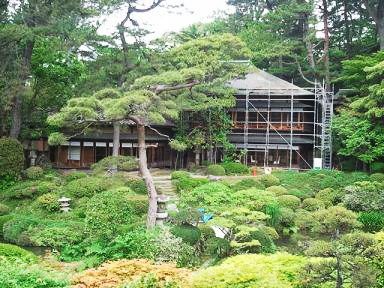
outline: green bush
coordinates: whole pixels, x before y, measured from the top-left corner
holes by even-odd
[[[34,180],[36,180],[40,178],[44,175],[44,171],[41,167],[37,166],[33,166],[28,168],[24,171],[24,172],[27,179]]]
[[[222,176],[226,175],[225,169],[222,166],[214,164],[213,165],[209,165],[207,168],[207,174],[210,175],[218,176]]]
[[[269,191],[260,190],[253,188],[245,190],[239,191],[234,194],[234,198],[232,204],[238,207],[242,207],[243,206],[253,210],[264,211],[267,206],[271,206],[270,207],[278,205],[277,198],[275,194]]]
[[[126,185],[133,191],[138,194],[147,195],[147,188],[144,180],[140,178],[128,178],[130,179],[126,180]]]
[[[270,235],[269,235],[262,230],[263,229],[258,229],[255,231],[251,232],[250,237],[253,240],[257,240],[260,242],[261,246],[261,252],[266,253],[273,253],[276,251],[276,247],[273,240]]]
[[[200,219],[201,218],[201,214],[197,209],[189,207],[183,208],[185,207],[182,207],[177,211],[170,212],[170,219],[169,217],[170,222],[176,225],[192,225],[193,223],[197,223]]]
[[[301,189],[291,189],[293,190],[288,190],[288,193],[289,195],[293,195],[301,199],[304,199],[312,197],[313,193],[307,192],[304,188],[303,190]]]
[[[316,193],[315,198],[320,200],[323,201],[326,206],[336,205],[337,204],[341,202],[343,198],[345,193],[341,190],[337,189],[327,188],[326,189],[320,190],[320,191]]]
[[[240,175],[249,174],[249,170],[248,166],[241,163],[233,162],[225,162],[221,164],[220,164],[225,170],[226,175]]]
[[[282,207],[280,210],[280,219],[279,224],[283,227],[291,227],[295,226],[295,224],[296,212],[289,208]]]
[[[40,181],[24,181],[9,188],[3,192],[3,197],[6,199],[31,199],[43,194],[47,193],[52,192],[58,189],[58,186],[54,182]]]
[[[2,215],[4,216],[0,216],[0,239],[4,237],[3,233],[4,227],[5,224],[9,221],[13,219],[13,216],[11,215]]]
[[[384,173],[384,162],[376,162],[371,164],[371,171],[374,173]]]
[[[125,192],[119,191],[106,191],[94,195],[88,202],[85,212],[85,221],[88,229],[95,235],[99,235],[103,237],[110,238],[116,234],[120,226],[133,224],[134,222],[138,221],[137,216],[129,197]]]
[[[50,212],[54,212],[59,211],[60,207],[58,200],[59,200],[59,196],[53,193],[47,193],[40,196],[36,199],[36,203],[37,207],[43,210]]]
[[[186,171],[175,171],[171,173],[171,179],[173,180],[177,179],[190,177],[190,173]]]
[[[37,218],[31,215],[25,216],[27,215],[19,215],[21,216],[16,216],[12,219],[6,222],[3,227],[3,236],[5,240],[11,243],[14,243],[21,246],[33,246],[34,244],[30,238],[29,230],[32,228],[37,226],[42,220]]]
[[[97,172],[107,171],[115,167],[116,167],[118,171],[130,171],[138,168],[138,164],[136,158],[132,156],[125,156],[119,155],[121,156],[112,156],[106,157],[91,166],[91,169]]]
[[[277,197],[277,200],[280,206],[288,208],[295,210],[296,209],[300,206],[301,202],[300,198],[297,197],[293,195],[282,195]]]
[[[88,176],[88,174],[84,172],[78,171],[72,171],[66,175],[65,176],[66,181],[69,182],[73,181],[74,180],[84,178]]]
[[[209,180],[205,178],[196,178],[188,177],[184,177],[174,180],[173,179],[173,183],[176,187],[178,193],[184,192],[188,192],[199,186],[209,183]]]
[[[384,173],[375,173],[370,175],[370,180],[372,181],[381,182],[379,183],[384,183]]]
[[[276,186],[280,184],[280,180],[276,176],[269,174],[270,175],[265,174],[267,175],[263,175],[260,177],[260,181],[266,186],[264,187]]]
[[[262,190],[265,188],[264,184],[259,181],[258,179],[248,178],[246,179],[240,180],[240,181],[232,185],[231,187],[234,191],[238,191],[247,189],[252,188],[256,188]]]
[[[181,198],[182,203],[194,207],[198,208],[200,207],[205,208],[210,210],[211,209],[215,210],[217,208],[221,210],[223,204],[230,204],[232,199],[232,192],[230,188],[223,184],[218,182],[211,182],[195,188],[189,193],[182,193]]]
[[[271,186],[265,189],[267,190],[265,191],[269,191],[274,193],[278,196],[283,195],[287,195],[288,193],[288,191],[285,187],[281,186]]]
[[[78,198],[87,197],[91,197],[95,194],[106,190],[109,186],[107,182],[101,177],[88,177],[86,178],[82,178],[74,180],[70,182],[63,187],[62,186],[61,192],[63,195],[70,196]]]
[[[216,258],[223,258],[227,257],[230,253],[231,247],[230,248],[230,243],[228,240],[216,237],[210,237],[206,242],[206,252],[210,255]]]
[[[15,245],[10,244],[0,243],[0,257],[3,256],[12,259],[19,259],[23,261],[24,262],[29,262],[27,263],[35,262],[37,261],[37,257],[32,253]]]
[[[0,203],[0,216],[6,215],[6,214],[10,213],[11,210],[7,205]]]
[[[303,200],[302,204],[302,208],[308,211],[314,211],[326,208],[324,202],[318,199],[314,198],[307,198]]]
[[[347,208],[356,211],[384,211],[384,183],[364,181],[362,182],[358,182],[353,185],[345,187],[346,194],[343,201]]]
[[[199,228],[196,227],[191,225],[182,225],[178,226],[175,226],[170,229],[171,233],[175,236],[180,238],[186,243],[193,246],[194,245],[198,242],[201,236],[201,232],[200,232]]]
[[[384,213],[382,212],[371,211],[369,212],[363,212],[359,215],[358,220],[359,221],[363,224],[363,229],[367,232],[377,232],[383,229],[384,229]]]
[[[15,139],[11,138],[0,138],[0,178],[18,178],[20,175],[24,166],[24,152],[23,147],[21,143]]]

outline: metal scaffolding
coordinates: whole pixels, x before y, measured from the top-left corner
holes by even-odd
[[[288,150],[289,162],[286,168],[293,169],[293,157],[296,154],[305,164],[306,169],[312,169],[314,165],[309,163],[298,148],[298,144],[295,141],[298,137],[305,136],[311,139],[313,150],[313,161],[321,159],[323,169],[332,169],[332,139],[331,130],[333,111],[333,105],[334,93],[327,91],[324,84],[316,83],[315,87],[309,88],[289,88],[282,92],[282,88],[275,89],[270,87],[267,89],[248,89],[238,90],[238,96],[246,96],[244,97],[237,97],[237,101],[245,101],[245,114],[243,132],[244,143],[237,146],[243,148],[246,152],[245,162],[248,162],[248,154],[252,152],[264,153],[264,167],[269,167],[269,157],[271,150],[275,150],[277,146],[285,146],[284,149]],[[271,120],[272,106],[273,101],[280,101],[289,102],[289,133],[280,132],[275,126],[279,124]],[[249,143],[251,137],[261,133],[252,132],[250,126],[256,122],[250,121],[250,112],[257,112],[257,119],[261,118],[266,125],[265,130],[265,144],[259,143]],[[297,103],[313,103],[311,110],[297,109]],[[299,133],[293,126],[298,124],[306,125],[304,127],[312,127],[310,131],[303,131]],[[279,137],[284,144],[278,145],[271,140],[271,136]],[[303,113],[303,119],[294,120],[294,113]],[[257,106],[259,101],[263,101],[267,103],[266,107]],[[304,95],[303,90],[309,93]],[[308,118],[313,120],[308,122]]]

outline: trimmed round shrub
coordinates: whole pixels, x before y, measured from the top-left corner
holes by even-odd
[[[228,256],[231,250],[230,243],[228,240],[221,238],[215,237],[211,237],[213,238],[209,238],[206,242],[206,252],[210,255],[214,257],[220,258],[224,258]]]
[[[99,172],[107,171],[115,167],[116,167],[118,171],[130,171],[138,168],[138,163],[136,158],[132,156],[125,156],[119,155],[121,156],[112,156],[106,157],[91,166],[91,169],[95,171],[96,173]]]
[[[210,226],[206,225],[202,224],[204,225],[199,225],[199,229],[201,233],[201,238],[205,241],[211,238],[215,237],[215,232]]]
[[[65,185],[61,190],[62,194],[67,195],[69,195],[78,198],[87,197],[91,197],[95,194],[100,192],[106,190],[106,183],[103,178],[97,177],[86,177],[88,178],[83,178],[74,180]]]
[[[147,195],[147,188],[144,180],[140,178],[131,178],[126,181],[126,185],[133,191],[138,194]]]
[[[227,162],[220,164],[225,170],[226,175],[240,175],[249,174],[249,170],[248,166],[241,163],[235,162]]]
[[[84,178],[88,176],[88,174],[84,172],[78,171],[73,171],[71,172],[66,175],[65,176],[65,180],[66,178],[67,182],[70,182],[74,180]]]
[[[257,229],[256,231],[251,232],[250,238],[253,240],[257,240],[260,242],[261,246],[261,252],[266,253],[273,253],[276,251],[276,247],[273,240],[271,236],[266,233],[262,230],[261,229]]]
[[[7,205],[0,203],[0,216],[4,216],[3,215],[9,214],[9,213],[11,210]]]
[[[0,216],[0,238],[3,238],[4,237],[3,232],[3,228],[5,224],[9,221],[13,219],[13,216],[8,214],[9,215],[6,215]]]
[[[55,183],[51,182],[43,181],[25,181],[15,185],[9,188],[3,192],[4,198],[9,199],[30,199],[43,194],[47,193],[52,192],[58,189],[58,187]]]
[[[308,193],[307,191],[299,189],[291,189],[293,190],[289,190],[288,193],[289,195],[293,195],[301,199],[303,199],[310,198],[313,193]]]
[[[59,200],[59,196],[55,194],[51,193],[47,193],[40,196],[36,199],[36,203],[37,207],[43,210],[50,212],[54,212],[59,211],[60,207],[58,200]]]
[[[236,192],[234,196],[234,200],[232,201],[233,205],[237,205],[239,207],[244,206],[254,210],[260,211],[264,211],[268,207],[272,208],[278,206],[277,199],[276,195],[273,193],[268,191],[255,189],[254,187],[250,189],[244,190]]]
[[[210,175],[218,176],[222,176],[226,175],[225,169],[222,166],[214,164],[213,165],[209,165],[207,168],[207,174]]]
[[[288,194],[288,190],[285,187],[281,186],[271,186],[267,188],[266,189],[266,190],[274,193],[278,196],[282,195],[286,195]]]
[[[316,193],[315,198],[320,200],[324,202],[324,203],[327,207],[333,205],[335,205],[341,202],[344,195],[344,194],[341,190],[337,190],[330,188],[325,188],[327,189],[320,190],[320,191]]]
[[[20,175],[24,166],[24,154],[23,147],[21,143],[15,139],[11,138],[0,138],[0,178],[18,178]]]
[[[269,174],[265,174],[260,177],[260,181],[266,186],[264,187],[277,186],[280,184],[280,180],[276,176]]]
[[[209,180],[205,178],[198,178],[187,177],[183,178],[180,178],[176,180],[173,180],[173,182],[176,187],[178,193],[184,192],[188,192],[199,186],[209,183]]]
[[[37,166],[34,166],[27,168],[24,172],[27,179],[35,180],[40,178],[44,175],[44,171],[41,167]]]
[[[294,210],[298,208],[300,206],[301,202],[300,198],[297,197],[293,195],[282,195],[277,197],[278,202],[280,206],[293,209]]]
[[[175,171],[171,173],[171,179],[173,180],[177,179],[190,177],[190,173],[186,171]]]
[[[292,209],[284,207],[283,206],[280,210],[280,222],[279,224],[283,227],[291,227],[295,226],[295,221],[296,213]]]
[[[10,244],[0,243],[0,256],[3,256],[7,258],[14,259],[18,259],[23,261],[24,262],[35,262],[37,261],[37,257],[32,253],[15,245]]]
[[[347,208],[356,211],[384,211],[384,183],[375,182],[371,181],[363,181],[361,182],[357,182],[353,185],[345,187],[346,194],[344,197],[343,202]]]
[[[175,236],[180,238],[186,243],[193,246],[194,245],[198,242],[201,236],[201,232],[200,232],[199,228],[196,227],[191,225],[182,225],[178,226],[175,226],[170,229],[171,233]]]
[[[371,171],[374,173],[384,173],[384,162],[376,162],[371,164]]]
[[[302,204],[302,208],[308,211],[315,211],[320,210],[325,208],[325,206],[324,202],[318,199],[314,198],[307,198],[303,200]]]
[[[30,229],[36,226],[40,223],[42,219],[36,218],[31,215],[26,216],[18,216],[6,222],[3,226],[3,236],[6,241],[22,246],[33,246],[34,244],[30,238],[29,229]]]
[[[363,229],[368,232],[377,232],[383,229],[384,229],[384,213],[382,212],[375,211],[372,211],[368,212],[362,212],[358,217],[358,221],[360,221],[363,225]]]
[[[248,179],[244,179],[232,185],[231,187],[234,191],[238,191],[247,189],[252,188],[256,188],[261,190],[265,189],[265,187],[263,183],[261,183],[261,181],[257,179],[247,178]]]
[[[370,175],[370,180],[373,181],[384,183],[384,173],[375,173]]]

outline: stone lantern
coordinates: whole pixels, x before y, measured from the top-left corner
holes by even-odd
[[[161,195],[157,197],[157,202],[158,206],[156,216],[156,224],[158,225],[162,225],[168,216],[167,207],[167,205],[166,205],[169,200],[169,197],[164,195]]]
[[[70,208],[70,203],[71,199],[66,197],[61,197],[58,201],[60,206],[60,210],[64,212],[70,212],[68,211],[72,208]]]

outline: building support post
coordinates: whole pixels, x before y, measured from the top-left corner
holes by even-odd
[[[293,114],[294,107],[293,103],[294,99],[293,91],[291,88],[291,93],[290,118],[290,146],[289,167],[290,171],[292,169],[292,165],[293,147],[293,120],[294,112]]]

